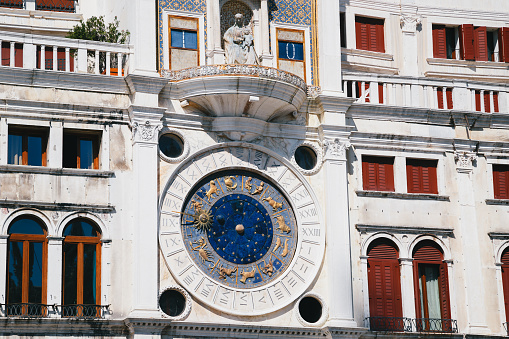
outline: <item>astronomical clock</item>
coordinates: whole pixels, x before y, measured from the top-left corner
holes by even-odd
[[[290,163],[270,151],[250,145],[249,149],[240,144],[212,147],[182,164],[168,181],[164,190],[160,208],[160,244],[166,262],[175,280],[195,298],[220,311],[240,315],[257,315],[272,312],[287,305],[303,294],[316,277],[323,258],[325,237],[319,209],[313,193],[308,185]]]

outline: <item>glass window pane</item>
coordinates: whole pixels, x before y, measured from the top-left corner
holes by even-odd
[[[190,49],[197,49],[197,31],[187,31],[175,29],[171,29],[171,47],[185,48]]]
[[[82,219],[77,219],[68,224],[64,230],[63,235],[66,236],[70,235],[75,236],[85,236],[96,237],[98,234],[96,227],[92,224]]]
[[[30,242],[29,245],[29,283],[28,298],[28,302],[33,303],[42,303],[42,274],[43,252],[42,254],[43,245],[42,243]]]
[[[44,229],[40,223],[33,219],[29,218],[19,218],[14,221],[9,228],[8,234],[33,234],[44,235]]]
[[[282,59],[296,60],[303,61],[304,59],[303,48],[303,44],[301,43],[289,42],[279,41],[278,44],[279,58]]]
[[[43,165],[42,162],[42,138],[38,136],[28,136],[28,161],[27,165],[34,166],[39,166]]]
[[[80,139],[80,168],[83,169],[93,169],[93,162],[94,158],[93,151],[93,144],[92,140],[82,139]]]
[[[11,164],[18,165],[22,165],[22,136],[20,135],[15,135],[9,134],[8,139],[8,163]]]
[[[84,268],[83,279],[83,304],[96,304],[96,246],[95,244],[84,244],[84,263],[83,270]]]
[[[23,256],[23,242],[14,242],[10,241],[9,243],[9,247],[8,276],[8,291],[7,302],[11,304],[14,303],[22,303],[22,288]]]
[[[77,168],[77,136],[73,135],[64,134],[63,143],[63,168]]]
[[[77,244],[64,244],[64,270],[63,274],[64,278],[63,295],[63,305],[72,305],[77,304]]]

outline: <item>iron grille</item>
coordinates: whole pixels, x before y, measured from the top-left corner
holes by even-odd
[[[415,319],[414,325],[417,332],[427,332],[448,333],[458,333],[457,321],[452,319],[443,319],[423,318]]]
[[[15,303],[11,304],[5,304],[5,316],[10,317],[16,317],[37,318],[42,318],[48,316],[48,305],[41,304],[27,303]]]
[[[74,0],[36,0],[36,9],[39,10],[51,11],[64,12],[69,12],[74,13],[75,11],[75,4]]]
[[[371,331],[377,331],[400,332],[412,332],[412,321],[410,318],[398,317],[366,317],[366,322],[369,327]]]
[[[61,305],[61,316],[66,318],[89,319],[94,319],[103,318],[104,314],[108,307],[109,306],[95,305],[91,305],[78,304],[74,305]]]
[[[22,0],[0,0],[0,7],[5,7],[23,9],[24,7],[24,1]]]

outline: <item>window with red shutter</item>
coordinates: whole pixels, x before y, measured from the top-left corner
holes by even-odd
[[[509,27],[503,27],[498,30],[499,55],[499,61],[502,62],[509,62]]]
[[[460,47],[460,53],[461,59],[466,60],[475,60],[474,39],[474,26],[471,24],[464,24],[459,27]]]
[[[426,240],[419,243],[413,251],[414,281],[417,331],[442,331],[446,332],[451,330],[451,322],[443,320],[451,318],[448,280],[447,269],[447,265],[443,260],[443,253],[440,247],[434,242],[430,240]],[[428,319],[442,319],[442,322],[431,321]]]
[[[406,167],[407,173],[407,189],[408,193],[419,193],[438,194],[437,181],[437,160],[411,159],[407,159],[407,163]]]
[[[366,50],[384,53],[385,52],[384,35],[384,19],[378,19],[355,16],[356,32],[356,49]]]
[[[494,108],[494,112],[497,113],[499,112],[498,92],[493,92],[493,98]]]
[[[362,163],[363,187],[364,190],[379,191],[394,191],[394,173],[393,171],[394,157],[362,156]]]
[[[475,93],[475,110],[477,111],[481,111],[481,98],[480,91],[476,90]]]
[[[436,58],[447,58],[446,39],[446,29],[444,25],[433,25],[432,27],[433,49],[433,57]]]
[[[487,32],[486,27],[482,26],[483,27],[475,27],[474,30],[474,42],[475,60],[478,61],[488,61],[487,35]]]
[[[495,199],[509,199],[509,165],[493,165],[493,174],[494,196]]]
[[[379,103],[382,104],[384,103],[384,98],[383,83],[378,83],[378,95]]]
[[[453,103],[452,88],[448,88],[447,87],[446,92],[447,108],[449,109],[453,109]]]
[[[484,94],[484,111],[488,113],[492,112],[491,111],[491,106],[490,93],[489,91],[485,91]]]
[[[509,322],[509,249],[507,249],[503,252],[501,260],[502,264],[501,268],[502,270],[502,278],[504,297],[505,311],[506,317],[506,321]]]
[[[10,59],[11,47],[10,42],[6,42],[4,41],[1,45],[1,65],[4,66],[11,66],[10,64]],[[14,44],[14,65],[12,65],[12,67],[23,67],[23,44]]]
[[[399,255],[395,244],[391,241],[387,239],[377,239],[368,247],[368,287],[370,311],[370,317],[394,317],[398,318],[402,317],[402,306],[400,280]],[[383,319],[376,319],[376,321],[371,321],[371,330],[393,330],[403,326],[394,325],[394,318],[390,322]]]

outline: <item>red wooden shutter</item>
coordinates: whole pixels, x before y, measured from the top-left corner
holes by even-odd
[[[376,172],[375,163],[367,161],[363,156],[363,161],[362,165],[363,171],[363,189],[366,190],[376,190],[377,188]]]
[[[383,92],[383,83],[378,83],[378,93],[379,103],[382,104],[384,103]]]
[[[2,42],[1,47],[1,65],[4,66],[9,66],[10,64],[10,53],[9,46],[10,46],[9,42]]]
[[[474,30],[474,40],[475,60],[478,61],[488,61],[487,37],[487,31],[485,26],[481,26],[483,27],[476,27]]]
[[[489,91],[485,91],[484,94],[484,108],[485,112],[490,113],[491,111],[490,95]]]
[[[475,107],[476,111],[481,111],[481,100],[480,91],[475,91]]]
[[[377,43],[377,47],[376,51],[383,53],[385,53],[384,31],[384,21],[382,20],[377,20],[376,26],[376,30],[377,34],[376,35]]]
[[[460,43],[460,54],[462,59],[467,60],[475,60],[475,55],[473,39],[474,41],[474,26],[471,24],[464,24],[459,27]]]
[[[424,240],[418,244],[414,250],[413,257],[414,261],[434,261],[443,262],[443,254],[439,246],[434,242],[430,240]]]
[[[493,173],[494,195],[494,199],[509,199],[509,165],[493,165]]]
[[[437,87],[437,97],[438,109],[444,109],[443,94],[443,88],[439,87],[438,89]]]
[[[363,172],[363,189],[366,190],[389,191],[394,191],[393,163],[394,159],[387,157],[363,156],[362,164]]]
[[[15,67],[23,67],[23,44],[15,44]]]
[[[437,169],[437,161],[433,160],[407,159],[407,187],[408,193],[422,193],[437,194],[438,192],[436,167]]]
[[[10,42],[2,42],[1,49],[1,65],[4,66],[10,66]],[[14,65],[11,66],[13,67],[23,67],[23,44],[15,44],[14,47]]]
[[[372,23],[368,25],[369,29],[369,45],[368,49],[371,51],[379,51],[379,44],[377,39],[378,37],[378,27],[376,24]]]
[[[446,30],[444,25],[433,25],[432,31],[433,45],[433,57],[436,58],[447,58],[446,43]]]
[[[450,308],[449,293],[447,265],[445,262],[440,265],[440,276],[439,280],[440,286],[440,291],[441,313],[442,319],[451,319]],[[450,324],[444,323],[445,327],[450,326]]]
[[[453,109],[453,103],[452,88],[447,88],[446,91],[447,109]]]
[[[493,92],[493,98],[494,108],[494,112],[497,113],[499,112],[499,107],[498,96],[498,92]]]
[[[507,27],[503,27],[498,30],[499,55],[499,58],[500,62],[509,62],[509,28]]]
[[[366,50],[368,50],[368,26],[367,24],[362,22],[357,18],[356,19],[356,45],[357,49]]]
[[[502,268],[502,280],[503,284],[504,300],[506,317],[506,321],[509,322],[509,264],[506,264],[507,261],[501,261],[504,263],[501,268]],[[507,253],[507,251],[503,253]]]

